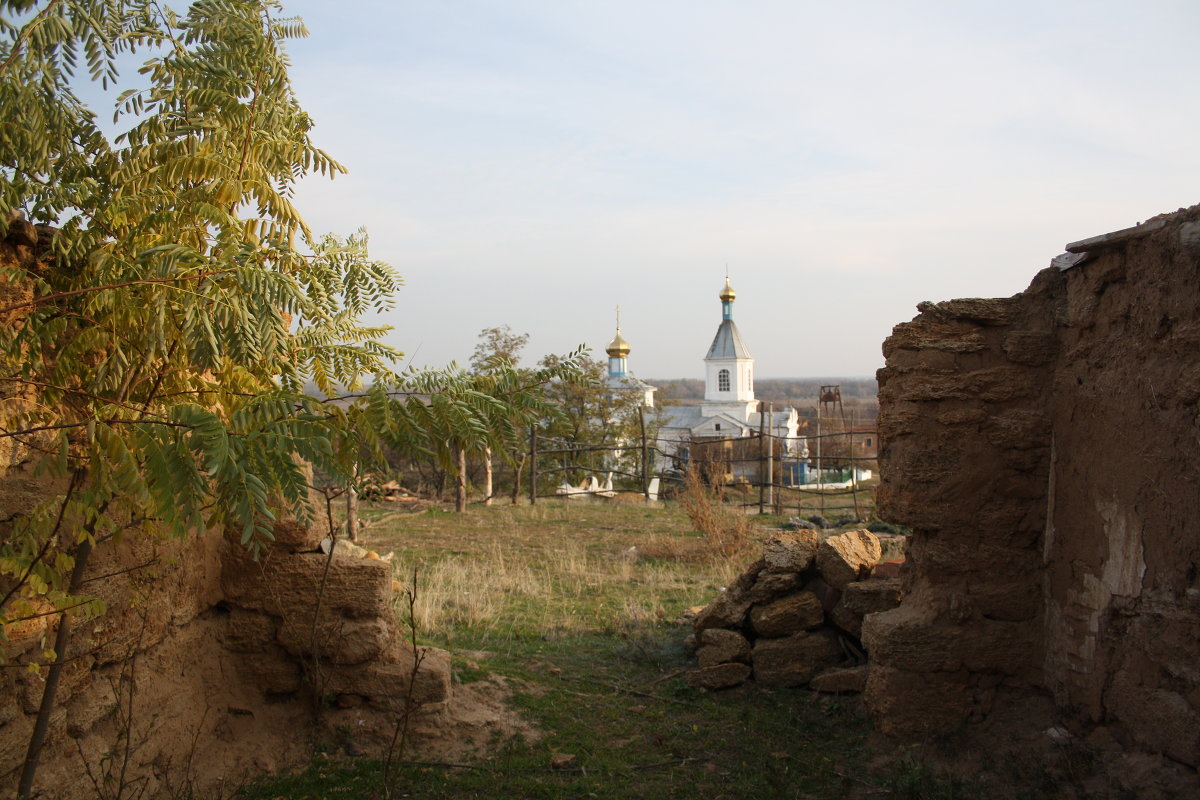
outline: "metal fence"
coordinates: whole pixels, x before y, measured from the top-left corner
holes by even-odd
[[[638,493],[650,499],[684,482],[688,468],[698,469],[703,479],[742,497],[738,504],[747,510],[756,508],[761,513],[789,513],[853,511],[856,518],[869,517],[874,505],[874,485],[863,486],[864,467],[876,461],[872,448],[862,444],[878,442],[876,429],[866,428],[785,438],[762,430],[743,437],[721,437],[681,440],[649,434],[643,418],[640,434],[632,441],[595,444],[542,437],[535,425],[529,430],[529,502],[535,504],[539,498],[603,496]],[[625,487],[589,485],[598,472],[625,482]],[[544,477],[563,476],[553,491],[544,491]],[[570,480],[585,475],[585,484],[576,487]],[[789,455],[803,450],[806,445],[808,457]],[[601,454],[602,467],[595,466],[597,453]],[[544,463],[553,458],[553,467]]]

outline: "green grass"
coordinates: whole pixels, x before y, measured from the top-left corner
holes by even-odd
[[[702,539],[678,507],[557,501],[530,506],[473,507],[463,516],[437,511],[400,516],[383,504],[365,507],[363,517],[373,521],[362,543],[383,554],[393,550],[398,580],[407,581],[416,570],[418,630],[422,641],[451,650],[455,681],[466,683],[494,674],[507,677],[517,689],[512,702],[544,735],[536,742],[504,741],[488,759],[463,767],[423,764],[403,765],[393,796],[431,798],[742,798],[938,797],[926,787],[928,776],[870,769],[869,726],[857,698],[822,697],[805,690],[770,690],[751,686],[717,693],[694,691],[683,678],[692,665],[682,646],[690,628],[678,619],[684,609],[707,602],[754,557],[731,562],[707,557]],[[259,783],[243,792],[243,799],[383,797],[381,764],[369,760],[343,761],[318,755],[307,771]],[[576,757],[565,769],[550,768],[556,752]]]

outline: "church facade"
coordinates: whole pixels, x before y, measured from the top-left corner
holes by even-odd
[[[769,411],[754,397],[754,360],[733,319],[733,310],[736,294],[727,277],[721,293],[721,320],[705,358],[705,396],[700,406],[666,406],[660,410],[657,447],[660,467],[683,464],[704,450],[712,459],[714,451],[728,454],[727,480],[757,478],[760,458],[738,456],[748,449],[738,443],[762,431],[772,438],[775,459],[781,461],[786,474],[794,472],[794,466],[808,455],[806,441],[798,435],[799,413],[792,407]],[[619,328],[608,348],[610,381],[630,381],[627,366],[629,347],[622,337]],[[646,387],[647,406],[652,406],[654,388],[638,381],[639,386]]]

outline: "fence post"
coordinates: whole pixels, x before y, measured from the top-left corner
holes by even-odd
[[[850,430],[848,434],[848,443],[851,489],[856,520],[863,517],[861,510],[858,495],[858,487],[856,469],[857,458],[854,452],[854,417],[852,413]]]
[[[765,403],[760,400],[759,405],[760,424],[759,433],[760,450],[759,479],[760,496],[759,497],[759,514],[765,514],[765,485],[764,478],[766,474],[766,467],[764,463],[765,457],[765,428],[766,418]]]
[[[820,516],[823,518],[825,514],[824,479],[822,468],[822,435],[820,405],[819,404],[817,416],[817,457],[816,461],[817,469],[817,490],[819,498],[819,502]]]
[[[537,495],[537,442],[536,425],[530,425],[530,485],[529,490],[530,504],[535,506]]]
[[[771,431],[773,427],[773,404],[768,403],[767,408],[767,416],[771,423],[766,428],[766,439],[765,443],[766,449],[766,505],[774,510],[775,504],[774,499],[773,448],[773,435]]]

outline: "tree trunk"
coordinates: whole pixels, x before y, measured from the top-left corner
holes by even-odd
[[[493,485],[493,468],[492,453],[489,446],[484,453],[484,505],[492,505]]]
[[[465,513],[467,502],[467,483],[466,452],[464,448],[459,448],[457,454],[456,508],[456,512],[461,513]]]
[[[358,509],[358,495],[356,490],[353,486],[349,486],[347,493],[347,506],[346,513],[347,535],[348,540],[352,542],[357,542],[359,530]]]
[[[527,459],[527,454],[522,454],[518,463],[514,471],[514,475],[511,499],[511,505],[515,506],[518,505],[521,487],[521,478]]]
[[[18,800],[29,800],[32,796],[32,789],[50,720],[54,709],[64,661],[71,643],[71,632],[72,614],[65,610],[60,617],[55,643],[55,662],[50,665],[34,729],[29,742],[21,774],[17,795]],[[69,595],[76,595],[81,587],[84,573],[93,546],[90,538],[85,538],[77,552],[68,590]]]
[[[537,432],[535,424],[530,426],[530,486],[529,490],[530,504],[535,506],[537,495]]]

